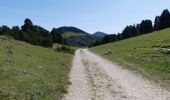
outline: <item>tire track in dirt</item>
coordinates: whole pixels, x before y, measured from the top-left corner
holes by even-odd
[[[119,100],[126,99],[127,97],[125,93],[122,91],[124,91],[121,86],[116,83],[116,81],[115,81],[109,76],[107,74],[103,68],[99,66],[102,66],[100,65],[96,62],[94,62],[88,59],[88,58],[84,53],[83,55],[84,51],[82,54],[82,62],[85,68],[89,82],[90,92],[92,100],[111,100],[115,99]]]

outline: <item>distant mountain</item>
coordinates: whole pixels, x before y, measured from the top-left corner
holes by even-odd
[[[102,37],[103,37],[108,34],[104,33],[105,32],[99,32],[99,31],[95,33],[94,32],[93,36]]]
[[[98,38],[90,34],[77,33],[71,32],[67,32],[65,33],[61,36],[65,37],[66,40],[65,41],[68,45],[78,47],[87,47],[91,46],[91,44],[95,43],[96,40],[98,40]]]
[[[88,47],[92,45],[90,44],[93,44],[97,39],[98,41],[99,37],[94,36],[78,28],[74,27],[70,26],[72,27],[65,27],[67,26],[63,27],[57,28],[64,31],[64,33],[62,35],[65,40],[64,40],[66,44],[71,45],[69,46],[82,47]]]
[[[78,28],[70,26],[71,27],[65,26],[63,27],[57,28],[63,30],[64,32],[68,32],[79,33],[88,34],[88,33]]]

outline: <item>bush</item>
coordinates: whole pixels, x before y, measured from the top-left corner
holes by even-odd
[[[55,47],[55,51],[60,52],[62,52],[74,54],[75,51],[76,50],[68,46],[64,45],[60,46],[58,45],[56,49]]]

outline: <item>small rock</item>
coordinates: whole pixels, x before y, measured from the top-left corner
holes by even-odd
[[[43,67],[39,66],[40,69],[43,69],[41,68]]]
[[[13,91],[12,90],[11,95],[15,96],[17,94]]]
[[[25,74],[29,73],[25,71],[25,70],[21,71]]]

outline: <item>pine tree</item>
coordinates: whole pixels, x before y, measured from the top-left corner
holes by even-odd
[[[160,26],[160,16],[156,16],[155,18],[154,25],[154,30],[160,30],[161,29]]]
[[[170,27],[170,11],[169,13],[168,9],[165,9],[162,13],[160,17],[160,28],[162,29]]]

